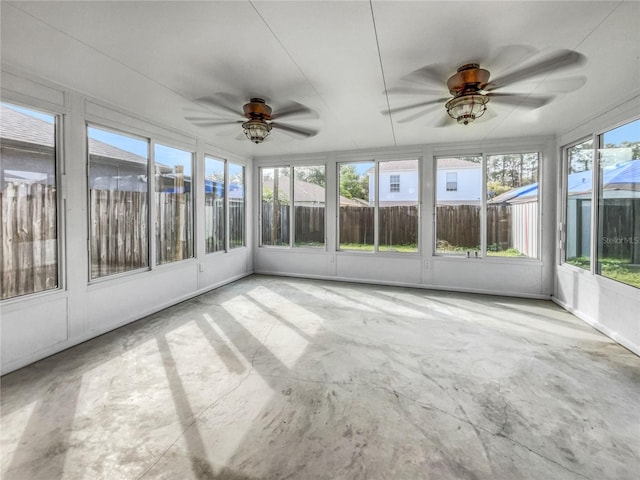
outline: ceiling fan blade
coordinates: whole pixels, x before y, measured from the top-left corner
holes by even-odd
[[[271,126],[280,130],[286,133],[301,137],[311,137],[317,135],[318,131],[316,130],[299,127],[295,127],[290,125],[278,123],[271,122]]]
[[[397,123],[407,123],[429,114],[433,112],[441,106],[434,104],[416,113],[397,121]]]
[[[521,64],[538,52],[534,47],[525,45],[506,45],[493,50],[489,61],[484,60],[478,63],[483,63],[492,71],[499,72],[506,71],[514,66]]]
[[[236,122],[226,121],[203,121],[199,122],[193,122],[195,126],[204,127],[226,126],[232,126],[230,125],[236,126],[236,124],[240,124],[244,122],[240,121]]]
[[[448,96],[443,98],[436,99],[400,107],[384,110],[381,113],[385,115],[389,115],[398,113],[426,106],[443,103],[450,99]]]
[[[496,103],[515,106],[521,106],[526,108],[535,109],[543,106],[549,103],[555,97],[549,96],[528,96],[525,94],[490,93],[491,103]]]
[[[560,50],[552,55],[531,65],[509,73],[491,81],[485,90],[493,90],[504,87],[522,80],[571,67],[583,64],[586,58],[585,56],[577,52],[569,50]]]
[[[446,66],[439,64],[434,64],[432,65],[424,66],[401,78],[405,81],[422,85],[427,84],[431,84],[440,88],[444,85],[446,85],[446,81],[451,72],[449,70]]]
[[[303,116],[307,118],[311,118],[315,119],[319,118],[318,113],[311,109],[299,103],[295,102],[290,102],[290,103],[280,108],[273,114],[271,116],[272,119],[281,119],[287,117],[299,116]]]
[[[537,89],[538,91],[543,90],[552,93],[570,93],[580,88],[586,84],[587,80],[586,76],[579,76],[575,77],[570,77],[562,79],[550,80],[545,80]]]
[[[221,110],[234,115],[237,116],[242,114],[242,101],[239,100],[232,95],[223,93],[218,93],[214,96],[200,97],[194,101],[210,109]]]
[[[395,94],[418,95],[440,95],[444,94],[443,89],[437,90],[432,90],[424,88],[408,87],[393,87],[384,91],[388,94]]]
[[[432,126],[435,128],[440,128],[445,127],[456,124],[456,120],[452,118],[447,114],[446,114],[441,117],[439,121]]]
[[[216,117],[210,116],[188,116],[183,118],[187,120],[194,123],[208,122],[208,123],[212,122],[216,122],[219,124],[226,124],[231,123],[242,122],[241,120],[235,121],[234,120],[220,119]]]

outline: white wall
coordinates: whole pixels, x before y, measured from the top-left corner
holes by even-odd
[[[204,195],[200,189],[194,189],[196,208],[196,233],[195,258],[154,267],[150,270],[108,277],[92,282],[88,282],[86,152],[85,121],[148,137],[172,146],[181,147],[196,152],[195,185],[199,184],[204,176],[203,158],[205,153],[246,166],[246,185],[251,187],[253,169],[250,161],[220,150],[201,139],[162,127],[137,115],[114,110],[87,96],[2,66],[2,100],[62,115],[63,156],[59,174],[60,217],[61,273],[59,289],[3,301],[0,305],[1,321],[1,370],[3,374],[196,295],[253,272],[252,237],[252,188],[247,188],[247,247],[206,255],[203,238],[204,222]]]
[[[380,185],[379,198],[379,202],[414,202],[418,199],[419,185],[419,176],[418,171],[413,171],[401,170],[395,171],[390,170],[386,171],[381,171],[379,185]],[[390,192],[390,179],[391,175],[398,175],[400,178],[400,187],[398,192]]]
[[[475,168],[443,168],[437,170],[437,197],[439,201],[443,203],[450,202],[467,202],[479,204],[482,194],[482,166]],[[457,173],[457,191],[446,191],[446,173]]]
[[[625,285],[574,266],[562,263],[563,255],[560,244],[556,251],[557,272],[553,300],[640,356],[640,289]],[[638,118],[640,114],[640,96],[636,91],[632,96],[621,101],[619,105],[606,111],[596,112],[592,119],[585,119],[577,126],[559,135],[556,147],[560,153],[562,147],[593,135],[602,133],[622,124]],[[563,214],[562,196],[558,195],[556,225],[561,225],[564,219]],[[557,179],[562,178],[560,163],[557,167]],[[561,238],[561,231],[557,230],[557,238]]]
[[[452,145],[426,145],[353,152],[331,152],[313,156],[316,163],[327,164],[327,210],[325,214],[327,238],[326,250],[298,248],[262,247],[255,248],[254,267],[256,272],[263,273],[412,286],[429,288],[542,298],[550,298],[553,288],[554,250],[555,166],[558,162],[553,137],[512,139],[494,142]],[[433,214],[435,202],[434,189],[434,155],[451,155],[484,152],[491,153],[518,151],[541,151],[541,170],[544,184],[541,189],[541,230],[538,234],[544,248],[540,259],[506,258],[464,258],[433,255]],[[336,163],[370,159],[384,160],[420,159],[420,207],[421,225],[418,254],[336,251],[337,210],[336,199]],[[259,157],[254,160],[255,176],[259,167],[303,162],[305,158],[293,157]],[[257,208],[257,197],[253,207]]]

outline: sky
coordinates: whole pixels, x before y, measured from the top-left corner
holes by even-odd
[[[640,120],[636,120],[608,132],[604,136],[604,143],[607,144],[611,143],[617,145],[625,141],[634,142],[640,141]]]
[[[41,113],[33,110],[27,109],[10,104],[3,103],[3,105],[14,110],[33,117],[44,121],[53,125],[55,117],[52,115]]]

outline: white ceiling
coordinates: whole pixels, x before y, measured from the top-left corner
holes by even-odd
[[[640,1],[503,2],[361,1],[285,2],[255,1],[212,2],[2,2],[2,63],[83,92],[159,124],[196,135],[221,148],[245,156],[271,155],[359,149],[560,133],[632,96],[640,86]],[[517,84],[507,91],[539,94],[558,93],[550,104],[532,111],[489,103],[494,118],[467,126],[434,127],[445,115],[443,106],[411,122],[399,123],[406,115],[382,116],[381,111],[388,107],[384,89],[403,85],[406,74],[426,65],[438,65],[453,74],[458,66],[475,60],[491,71],[492,78],[563,49],[575,50],[586,57],[585,64]],[[277,113],[278,106],[294,100],[318,112],[319,120],[286,122],[320,129],[318,136],[296,141],[276,130],[263,144],[255,145],[224,128],[195,126],[184,118],[203,108],[195,99],[227,93],[239,97],[238,120],[243,102],[254,96],[264,97]],[[448,95],[444,83],[438,95],[389,95],[389,105],[393,108]],[[566,92],[568,84],[578,89]]]

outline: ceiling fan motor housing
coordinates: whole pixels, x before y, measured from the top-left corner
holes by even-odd
[[[479,64],[471,63],[462,66],[458,68],[457,73],[450,77],[447,82],[447,86],[451,94],[455,96],[477,93],[483,89],[489,82],[490,73],[488,70],[479,68]]]
[[[243,107],[244,116],[249,119],[271,120],[272,108],[266,104],[264,99],[258,98],[251,98],[249,103],[245,104]]]

